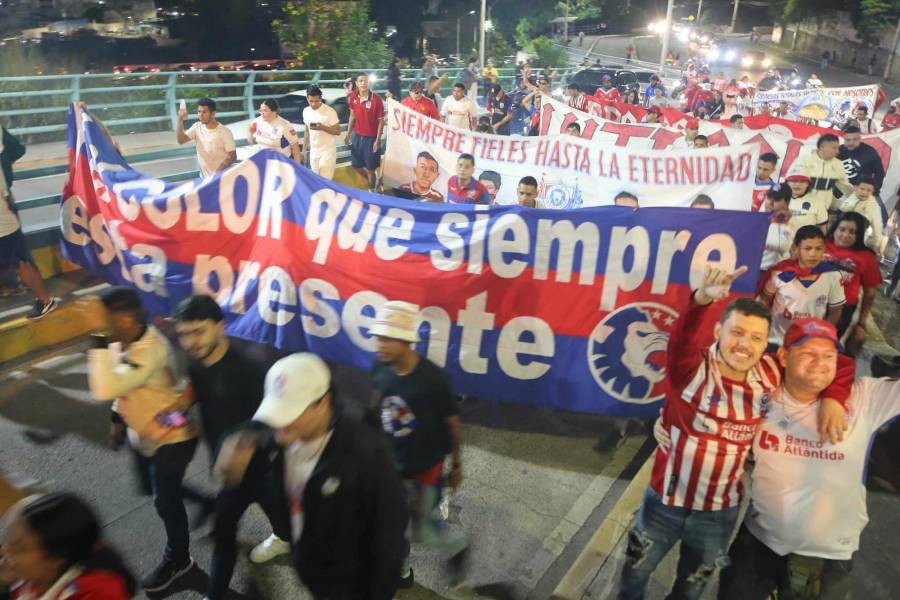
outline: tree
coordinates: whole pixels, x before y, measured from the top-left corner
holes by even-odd
[[[866,42],[877,43],[882,29],[886,26],[895,27],[900,13],[900,0],[862,0],[860,4],[859,19],[857,26],[858,36]]]
[[[386,68],[393,54],[378,35],[376,26],[369,18],[368,0],[356,2],[331,2],[327,0],[291,0],[284,7],[284,19],[276,19],[273,23],[276,34],[284,47],[293,53],[302,67],[319,69],[338,68]]]
[[[534,67],[547,68],[563,66],[567,65],[569,61],[567,51],[563,48],[557,45],[550,39],[544,36],[542,36],[533,40],[531,44],[526,50],[533,54],[534,58],[529,61]]]
[[[515,28],[515,42],[520,48],[524,48],[530,45],[531,43],[536,26],[535,22],[529,18],[521,18],[518,22]]]
[[[504,36],[499,31],[489,31],[487,37],[487,58],[493,60],[498,65],[502,64],[506,57],[516,54],[514,48],[509,44]]]

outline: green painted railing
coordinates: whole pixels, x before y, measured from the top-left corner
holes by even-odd
[[[315,84],[323,88],[341,88],[345,80],[361,71],[357,69],[301,70],[198,72],[114,73],[16,77],[0,77],[0,121],[14,134],[32,142],[57,142],[66,139],[66,116],[71,102],[84,101],[114,135],[135,131],[150,132],[171,131],[177,120],[179,100],[191,101],[205,96],[213,98],[219,106],[216,117],[226,123],[256,117],[259,100],[280,96]],[[172,158],[195,156],[192,145],[126,155],[129,164]],[[61,162],[50,166],[16,170],[16,182],[67,172],[67,165]],[[60,202],[59,193],[43,196],[17,199],[17,208],[22,211],[54,205]],[[440,92],[447,94],[461,68],[445,68],[438,73],[446,76]],[[364,70],[377,78],[373,87],[378,92],[386,92],[387,70]],[[161,176],[166,181],[181,181],[198,177],[198,172],[193,170]],[[513,86],[514,68],[498,69],[500,83],[508,89]],[[419,69],[404,69],[401,89],[421,76]],[[564,81],[578,69],[566,67],[554,69],[557,81]],[[341,144],[338,148],[338,163],[349,162],[349,148]]]
[[[197,72],[116,73],[14,77],[0,77],[0,118],[12,133],[21,136],[41,136],[40,141],[65,140],[66,116],[70,102],[81,101],[86,102],[114,134],[125,126],[133,130],[137,125],[142,131],[164,131],[173,128],[177,118],[178,102],[183,99],[190,101],[205,96],[212,97],[220,106],[216,116],[225,122],[255,117],[260,100],[304,89],[314,83],[323,88],[340,88],[345,80],[360,71],[348,69],[330,70],[298,70]],[[386,90],[387,70],[366,70],[377,77],[374,88],[381,93]],[[443,83],[443,89],[449,89],[460,68],[451,68],[440,71],[448,76]],[[513,69],[499,69],[501,83],[508,87],[512,85]],[[415,80],[421,73],[416,69],[404,69],[404,82]],[[558,76],[565,79],[573,69],[557,69]]]

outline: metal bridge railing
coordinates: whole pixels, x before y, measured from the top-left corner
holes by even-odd
[[[224,122],[254,118],[260,100],[278,96],[316,84],[324,88],[341,86],[346,78],[358,73],[359,69],[335,69],[331,70],[288,70],[262,71],[121,73],[12,77],[0,77],[0,116],[13,134],[27,137],[30,142],[47,142],[65,140],[66,116],[70,102],[81,101],[87,103],[113,133],[122,132],[123,128],[148,132],[170,130],[177,120],[178,100],[194,100],[205,96],[213,98],[221,107],[216,116]],[[378,78],[373,89],[379,92],[386,91],[386,69],[365,70]],[[501,82],[508,87],[512,85],[513,68],[499,69]],[[443,90],[449,89],[460,68],[442,69],[449,76],[443,83]],[[404,69],[403,74],[406,82],[416,79],[420,74],[419,69]],[[572,68],[556,69],[562,78],[572,73]]]
[[[132,131],[137,126],[148,132],[171,132],[177,119],[178,101],[210,96],[221,106],[216,116],[225,123],[255,117],[259,100],[282,95],[315,84],[324,88],[341,86],[346,78],[359,73],[358,69],[334,70],[305,70],[58,75],[33,77],[0,77],[0,116],[13,134],[26,137],[30,141],[63,141],[66,137],[66,116],[71,102],[83,100],[114,134]],[[165,159],[195,156],[196,149],[191,145],[126,154],[125,158],[132,164]],[[61,163],[16,171],[16,182],[65,173],[68,168],[60,155]],[[21,212],[60,203],[60,193],[41,196],[17,198],[16,206]],[[177,182],[199,177],[197,169],[160,176],[163,180]],[[386,70],[365,70],[377,77],[374,89],[379,92],[386,91]],[[447,76],[441,91],[447,94],[460,68],[441,69]],[[500,82],[507,88],[513,85],[514,69],[498,69]],[[560,81],[565,81],[578,67],[554,68]],[[338,163],[349,162],[349,146],[338,145]],[[419,69],[404,69],[404,83],[416,80],[420,73]],[[246,145],[246,140],[238,140],[238,146]],[[49,233],[43,229],[32,233]]]

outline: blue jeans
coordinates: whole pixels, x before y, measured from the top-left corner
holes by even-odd
[[[165,557],[180,563],[189,559],[189,524],[184,504],[185,492],[183,481],[186,470],[194,455],[197,445],[197,438],[186,441],[163,445],[150,457],[145,457],[135,451],[140,482],[145,491],[152,492],[157,513],[163,523],[167,538],[167,545],[164,553]],[[195,496],[200,495],[192,490],[188,494]]]
[[[450,530],[445,522],[435,514],[441,498],[441,488],[437,486],[425,485],[413,479],[403,479],[410,514],[406,550],[401,575],[405,576],[410,570],[409,552],[411,543],[415,542],[430,548],[435,548],[446,551],[449,556],[453,556],[463,550],[469,543],[464,533]]]
[[[649,578],[658,565],[672,547],[680,540],[681,544],[676,580],[667,600],[698,600],[712,576],[728,564],[727,548],[738,519],[739,507],[733,507],[716,511],[702,511],[664,505],[660,497],[652,488],[648,488],[635,524],[629,533],[625,564],[622,575],[619,596],[619,600],[639,600],[643,598]]]

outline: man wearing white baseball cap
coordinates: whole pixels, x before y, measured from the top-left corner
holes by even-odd
[[[450,556],[449,566],[452,577],[457,584],[462,576],[468,552],[468,541],[463,532],[448,529],[445,522],[433,516],[440,499],[444,482],[444,460],[449,453],[452,458],[452,468],[447,474],[446,483],[455,490],[462,483],[462,430],[458,406],[447,375],[436,365],[415,351],[414,344],[419,341],[418,331],[422,321],[418,307],[408,302],[392,301],[384,304],[379,310],[370,333],[376,338],[377,360],[371,371],[372,380],[378,394],[380,423],[393,451],[395,465],[403,480],[410,509],[411,541],[443,550]],[[412,587],[413,573],[407,556],[403,565],[401,587]]]
[[[272,472],[278,488],[285,491],[280,508],[289,515],[292,528],[292,551],[295,567],[302,581],[317,600],[390,600],[397,588],[406,545],[403,534],[407,519],[403,490],[382,440],[364,425],[342,418],[336,408],[330,370],[321,358],[311,353],[296,353],[281,359],[272,366],[266,376],[265,395],[250,425],[223,441],[216,468],[224,477],[226,486],[239,483],[246,467],[255,454],[261,453]]]

